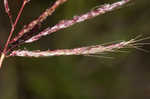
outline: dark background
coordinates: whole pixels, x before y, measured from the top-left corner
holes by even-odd
[[[8,58],[4,61],[2,69],[0,71],[0,99],[150,99],[150,54],[142,51],[132,49],[127,49],[126,52],[107,53],[99,57],[75,56],[63,56],[44,58],[30,58],[14,57]],[[105,14],[84,22],[75,25],[69,28],[65,29],[43,38],[38,41],[31,44],[26,44],[18,49],[39,50],[55,49],[68,48],[72,48],[91,45],[101,44],[114,41],[121,40],[129,40],[141,34],[145,37],[150,36],[150,0],[131,0],[133,1],[120,9]],[[40,31],[47,27],[52,26],[58,22],[59,20],[72,18],[75,15],[79,15],[89,11],[95,7],[101,4],[110,3],[115,2],[120,0],[69,0],[65,4],[59,7],[54,14],[47,19],[42,25]],[[53,4],[55,0],[31,0],[31,2],[26,6],[24,10],[21,18],[17,26],[15,33],[17,33],[23,26],[39,16],[45,9]],[[4,10],[3,4],[3,0],[0,0],[0,45],[4,46],[10,31],[10,25],[8,17]],[[22,0],[9,0],[13,17],[15,18],[16,14],[21,6]],[[142,48],[150,51],[150,45],[143,45]],[[145,42],[150,42],[150,40],[146,40]],[[110,59],[106,57],[114,57]]]

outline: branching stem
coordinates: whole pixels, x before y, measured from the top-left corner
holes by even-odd
[[[11,30],[9,34],[9,36],[6,43],[2,53],[1,55],[0,62],[0,69],[2,64],[2,63],[5,57],[8,45],[14,32],[16,26],[19,20],[23,10],[25,6],[28,1],[26,0],[24,0],[24,1],[20,9],[16,19],[13,25],[12,26]]]

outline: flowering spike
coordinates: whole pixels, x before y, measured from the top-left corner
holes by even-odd
[[[35,51],[19,50],[14,51],[9,55],[12,56],[28,57],[42,57],[55,56],[59,56],[66,55],[64,56],[73,55],[93,55],[100,54],[106,52],[115,52],[113,51],[118,50],[122,48],[126,48],[130,47],[134,48],[131,46],[136,42],[132,39],[128,41],[123,41],[119,43],[108,45],[107,46],[97,45],[84,47],[71,49],[64,49],[56,50],[50,51],[52,50],[44,51]]]
[[[121,6],[122,6],[130,1],[131,0],[122,0],[117,2],[116,2],[112,4],[104,4],[103,6],[99,6],[98,8],[91,10],[91,11],[84,14],[78,16],[74,16],[72,19],[68,20],[63,20],[59,22],[59,23],[52,27],[50,27],[44,30],[38,34],[34,36],[25,42],[26,43],[30,43],[35,41],[39,39],[44,36],[48,35],[54,32],[58,31],[62,29],[67,28],[77,23],[79,23],[86,20],[91,19],[99,15],[103,14],[107,12],[109,12],[115,9],[120,7]]]
[[[52,13],[56,10],[57,6],[58,8],[60,4],[62,4],[68,0],[57,0],[53,5],[53,6],[47,9],[46,10],[46,11],[42,13],[39,17],[31,22],[27,25],[25,25],[25,26],[18,34],[12,41],[9,42],[12,43],[16,41],[23,36],[23,35],[31,30],[37,25],[43,22],[48,16],[52,15]]]

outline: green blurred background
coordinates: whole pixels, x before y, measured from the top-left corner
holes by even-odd
[[[30,58],[12,57],[5,60],[2,68],[0,71],[0,99],[150,99],[150,54],[142,51],[128,49],[127,52],[119,53],[121,52],[111,53],[113,54],[107,53],[98,57],[78,56],[64,56],[44,58]],[[128,40],[133,38],[141,34],[145,37],[150,36],[150,0],[132,0],[132,2],[124,6],[119,9],[97,17],[93,19],[77,24],[69,28],[65,29],[43,38],[38,41],[31,44],[27,44],[23,45],[20,49],[37,50],[58,49],[67,48],[72,48],[91,45],[101,44],[114,41],[121,40]],[[59,20],[72,18],[75,15],[79,15],[89,11],[93,8],[101,4],[110,3],[115,2],[120,0],[69,0],[65,4],[59,7],[54,14],[47,19],[42,25],[40,31],[47,27],[52,26],[58,22]],[[21,18],[17,26],[16,33],[20,30],[23,26],[39,16],[45,9],[53,4],[56,0],[32,0],[25,8]],[[0,0],[0,45],[4,46],[10,31],[10,25],[8,17],[4,11],[3,0]],[[21,6],[22,0],[9,0],[10,5],[12,14],[15,18],[16,14]],[[150,51],[150,45],[143,45],[142,48]],[[106,57],[113,57],[113,59],[109,59]],[[150,42],[150,40],[146,40],[145,42]],[[106,58],[101,58],[104,56]]]

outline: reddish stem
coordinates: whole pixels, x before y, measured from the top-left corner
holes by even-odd
[[[24,0],[24,1],[20,9],[16,19],[13,25],[12,26],[11,30],[9,34],[9,36],[6,43],[3,51],[0,59],[0,68],[5,57],[6,51],[7,53],[7,48],[10,41],[13,33],[17,24],[19,20],[23,10],[25,6],[28,1],[26,0]]]

